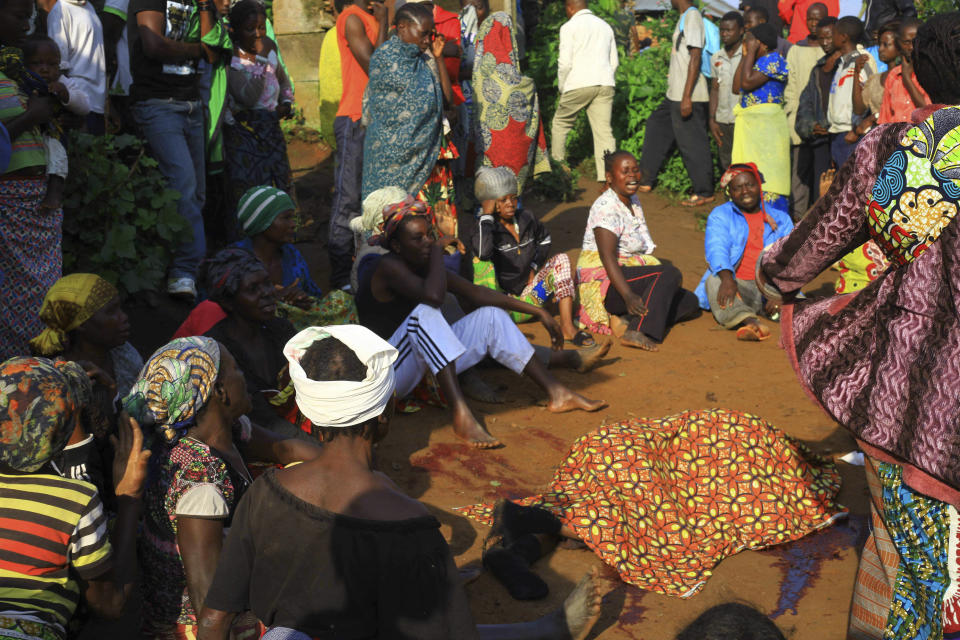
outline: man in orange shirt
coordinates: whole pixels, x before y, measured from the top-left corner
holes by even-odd
[[[838,0],[780,0],[778,4],[778,10],[784,21],[790,25],[790,29],[787,39],[792,43],[796,44],[812,33],[807,23],[807,11],[811,5],[820,2],[826,5],[828,16],[837,17],[839,13],[839,5]]]
[[[364,130],[360,122],[362,114],[362,97],[367,85],[370,58],[375,48],[385,42],[394,11],[394,0],[370,3],[366,0],[335,0],[335,6],[339,12],[336,25],[336,36],[341,59],[342,93],[340,104],[334,122],[334,133],[337,147],[335,157],[334,195],[329,224],[328,250],[331,267],[330,282],[331,290],[348,286],[354,251],[354,236],[349,227],[350,220],[361,215],[361,188]]]

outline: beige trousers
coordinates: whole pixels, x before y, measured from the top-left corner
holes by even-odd
[[[566,139],[576,120],[577,114],[585,108],[593,136],[596,167],[598,181],[605,181],[604,153],[616,150],[616,143],[610,126],[614,94],[614,87],[606,86],[591,86],[565,91],[560,96],[552,124],[551,156],[560,163],[565,160]]]

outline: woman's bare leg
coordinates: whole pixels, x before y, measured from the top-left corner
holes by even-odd
[[[475,447],[483,449],[502,446],[499,440],[493,437],[475,418],[467,403],[456,374],[455,363],[451,362],[437,373],[436,378],[439,385],[453,412],[453,426],[455,434],[459,437],[467,441]]]
[[[577,333],[577,329],[573,322],[573,297],[565,297],[558,300],[559,316],[560,318],[559,323],[565,339],[573,339]]]

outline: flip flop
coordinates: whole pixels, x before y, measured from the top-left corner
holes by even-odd
[[[759,325],[753,324],[746,324],[737,329],[736,336],[738,340],[745,341],[754,341],[759,342],[768,339],[771,335],[768,329],[765,334],[763,332],[765,328]]]
[[[565,343],[573,344],[575,346],[579,348],[586,347],[590,347],[595,346],[596,342],[592,335],[583,330],[579,330],[573,338],[564,340]]]
[[[716,200],[715,196],[705,197],[693,195],[691,197],[680,202],[681,206],[690,208],[697,207],[713,203]]]

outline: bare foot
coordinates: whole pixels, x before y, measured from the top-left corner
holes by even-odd
[[[577,373],[587,373],[595,368],[609,351],[612,344],[610,340],[606,340],[591,347],[582,349],[574,352],[576,356],[575,360]]]
[[[455,411],[453,420],[454,434],[467,441],[476,448],[481,449],[488,449],[502,447],[502,443],[487,432],[485,428],[479,424],[467,408],[463,413]]]
[[[459,379],[461,388],[465,396],[486,403],[497,404],[505,403],[503,397],[498,394],[496,389],[487,384],[474,369],[469,369],[462,374]]]
[[[623,335],[621,339],[621,344],[630,347],[653,352],[659,351],[658,345],[650,338],[640,331],[632,330],[628,330]]]
[[[576,410],[581,410],[589,412],[596,411],[607,405],[602,401],[596,401],[588,399],[563,387],[561,392],[560,390],[550,401],[547,406],[548,410],[555,413],[561,413]]]
[[[627,330],[628,326],[628,322],[618,315],[611,315],[609,321],[609,325],[614,336],[618,338],[622,337]]]
[[[599,583],[598,570],[594,568],[584,576],[576,587],[564,601],[563,610],[566,625],[569,636],[572,640],[584,640],[600,617],[602,600]]]

